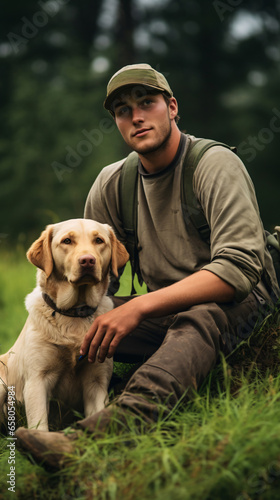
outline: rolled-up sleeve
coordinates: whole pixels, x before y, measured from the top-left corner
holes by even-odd
[[[264,266],[265,238],[253,184],[249,175],[241,160],[234,153],[227,149],[216,145],[204,155],[198,165],[194,177],[194,191],[202,207],[211,231],[210,241],[211,253],[211,262],[202,268],[212,272],[230,284],[235,288],[235,300],[240,301],[246,297],[260,280]]]

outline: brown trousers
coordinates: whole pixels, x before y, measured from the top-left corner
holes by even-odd
[[[115,361],[131,363],[142,363],[129,380],[124,390],[111,406],[115,410],[120,409],[122,413],[128,411],[135,416],[139,415],[147,422],[152,422],[158,419],[159,414],[166,416],[179,402],[190,396],[191,389],[198,389],[209,372],[215,365],[220,352],[228,355],[239,343],[250,335],[258,319],[261,319],[260,304],[252,292],[242,303],[233,302],[225,304],[208,303],[194,306],[183,312],[171,316],[143,321],[138,328],[121,341],[114,356]],[[79,426],[94,432],[97,420],[102,424],[103,415],[108,417],[110,406],[95,416],[79,421]],[[132,297],[114,297],[115,306],[120,305]]]

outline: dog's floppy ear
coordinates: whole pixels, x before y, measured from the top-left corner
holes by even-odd
[[[53,229],[53,225],[49,225],[41,234],[41,235],[31,246],[27,252],[27,258],[31,263],[45,272],[48,279],[53,269],[53,259],[51,250],[51,246]]]
[[[129,259],[129,255],[125,247],[116,237],[112,229],[109,226],[109,231],[112,251],[111,264],[112,271],[117,278],[118,276],[118,269],[122,268],[128,261]]]

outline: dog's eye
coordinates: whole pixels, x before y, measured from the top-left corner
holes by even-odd
[[[104,240],[99,237],[97,237],[95,241],[97,244],[101,244],[104,243]]]
[[[61,242],[67,245],[71,244],[71,239],[70,238],[66,238]]]

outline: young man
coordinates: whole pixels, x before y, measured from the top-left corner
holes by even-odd
[[[198,139],[188,134],[182,134],[178,127],[178,104],[164,76],[145,63],[123,67],[109,81],[104,107],[111,113],[124,140],[138,155],[138,200],[137,231],[139,264],[142,276],[150,292],[140,296],[114,299],[115,309],[97,318],[92,325],[81,346],[81,354],[88,354],[88,361],[103,362],[106,356],[119,361],[142,364],[132,376],[120,396],[102,412],[78,423],[78,427],[92,433],[106,429],[115,417],[125,426],[129,415],[139,416],[147,425],[157,420],[159,413],[166,415],[181,401],[191,396],[192,389],[197,389],[216,362],[220,351],[228,353],[242,340],[250,335],[254,322],[260,316],[259,309],[265,310],[264,304],[271,305],[279,295],[271,260],[265,245],[265,235],[260,218],[253,185],[241,160],[231,151],[221,146],[214,146],[203,155],[194,173],[193,189],[206,217],[210,230],[210,244],[203,240],[191,221],[187,225],[183,215],[181,196],[181,180],[184,157]],[[86,201],[85,216],[111,225],[122,242],[126,243],[119,197],[120,176],[124,159],[103,169],[94,183]],[[63,451],[73,450],[74,442],[68,437],[55,433],[45,433],[20,429],[17,440],[36,457],[58,467],[63,461]]]

